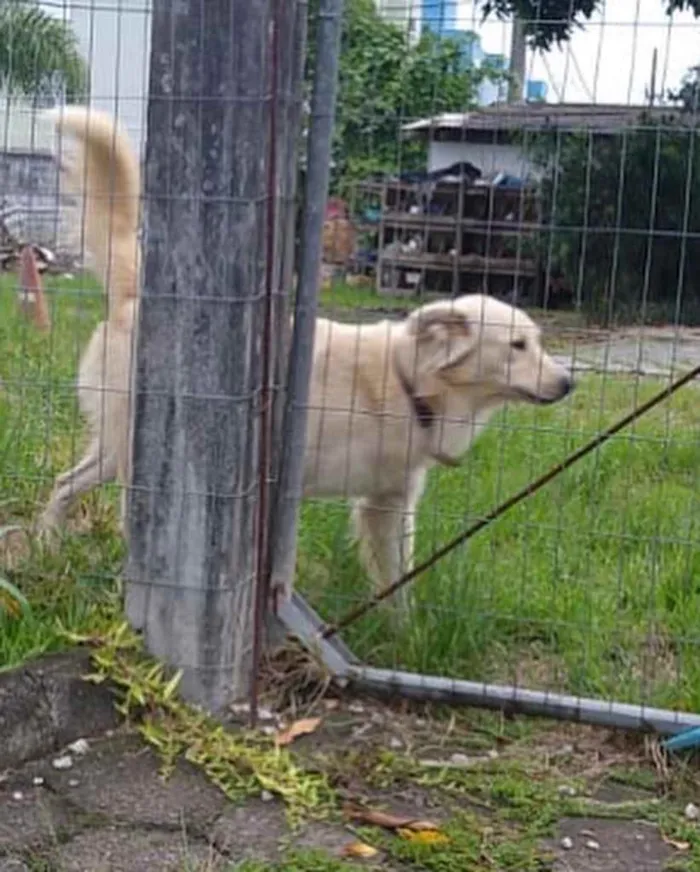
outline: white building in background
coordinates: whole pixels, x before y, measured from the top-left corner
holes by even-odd
[[[414,39],[419,37],[422,18],[422,8],[423,0],[376,0],[379,12],[388,20],[405,30]]]

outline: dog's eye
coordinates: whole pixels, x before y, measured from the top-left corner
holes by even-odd
[[[519,339],[514,341],[510,344],[512,348],[519,351],[525,351],[527,346],[526,339]]]

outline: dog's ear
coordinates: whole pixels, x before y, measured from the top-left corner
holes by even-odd
[[[430,396],[441,392],[440,381],[446,371],[459,365],[473,352],[477,342],[475,326],[449,302],[421,307],[413,312],[405,322],[405,339],[396,350],[400,357],[399,364],[404,374],[414,386],[416,393],[421,396]]]

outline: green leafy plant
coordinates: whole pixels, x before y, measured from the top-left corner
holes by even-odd
[[[176,694],[181,674],[167,675],[164,667],[145,655],[140,638],[126,624],[113,622],[91,635],[68,634],[70,642],[88,642],[97,647],[92,656],[96,671],[88,678],[95,683],[112,682],[124,692],[118,710],[127,718],[136,719],[141,736],[162,756],[164,774],[171,772],[177,759],[182,757],[197,766],[232,800],[239,800],[266,790],[284,801],[291,823],[295,823],[305,816],[324,817],[334,802],[334,793],[325,775],[305,770],[289,750],[275,746],[273,739],[261,734],[227,729],[202,712],[182,702]]]
[[[486,78],[500,77],[501,73],[489,68],[477,70],[464,59],[464,46],[456,40],[426,33],[414,44],[404,29],[388,21],[380,15],[373,0],[348,0],[345,9],[340,61],[339,84],[333,154],[333,179],[337,188],[342,182],[364,178],[371,173],[425,167],[425,146],[421,143],[402,141],[401,126],[406,122],[437,113],[465,111],[476,105],[477,87]],[[316,0],[309,5],[310,36],[307,63],[307,82],[311,82],[315,65],[314,33],[318,4]]]
[[[544,154],[548,170],[543,183],[543,207],[545,230],[540,241],[543,261],[566,276],[583,308],[602,321],[661,318],[696,323],[700,317],[700,279],[693,265],[700,255],[700,196],[700,138],[693,124],[686,123],[685,113],[660,120],[641,116],[636,126],[607,137],[585,133],[550,140]]]
[[[478,5],[485,17],[494,15],[502,19],[509,19],[516,15],[524,22],[525,32],[528,41],[532,47],[546,50],[557,44],[567,41],[596,11],[600,11],[604,5],[603,0],[482,0]],[[677,11],[691,10],[696,15],[700,15],[700,0],[660,0],[669,15]]]
[[[76,100],[83,95],[86,83],[86,67],[79,50],[76,37],[69,23],[51,15],[33,0],[0,0],[0,82],[6,91],[24,96],[35,96],[54,84],[62,86],[68,101]]]

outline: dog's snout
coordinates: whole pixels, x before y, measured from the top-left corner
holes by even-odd
[[[575,387],[575,383],[572,376],[568,374],[564,374],[560,379],[560,392],[562,397],[566,396],[573,391]]]

